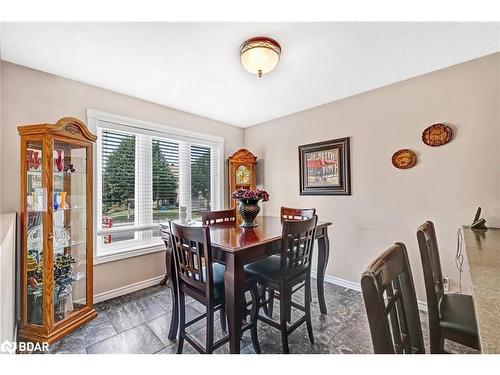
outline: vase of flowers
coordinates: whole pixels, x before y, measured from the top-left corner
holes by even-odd
[[[266,191],[258,189],[256,190],[252,190],[244,189],[240,188],[232,193],[232,198],[238,201],[237,210],[241,217],[243,221],[240,225],[240,227],[245,228],[252,228],[257,226],[254,221],[260,210],[258,203],[261,200],[266,203],[269,199],[269,195]]]

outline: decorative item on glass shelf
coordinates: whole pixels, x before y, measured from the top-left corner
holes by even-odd
[[[28,211],[32,211],[34,206],[33,203],[34,205],[34,199],[32,195],[27,195],[27,209]]]
[[[34,151],[33,154],[33,165],[34,169],[38,170],[40,166],[40,162],[38,157],[39,153],[38,151]]]
[[[54,263],[55,295],[54,306],[55,306],[54,310],[56,321],[64,319],[67,315],[67,313],[73,310],[72,289],[71,283],[81,277],[80,273],[76,273],[73,271],[73,267],[76,263],[75,259],[69,252],[67,253],[57,255]]]
[[[57,254],[54,260],[54,278],[55,282],[54,289],[54,298],[55,314],[56,320],[62,320],[73,310],[72,289],[71,282],[85,278],[84,272],[74,272],[73,268],[76,264],[76,261],[69,251],[61,254]],[[43,288],[43,252],[36,248],[38,245],[33,249],[28,250],[27,261],[27,283],[28,291],[33,307],[30,321],[34,323],[39,324],[42,318],[41,299]],[[54,228],[57,229],[65,229],[63,228]],[[58,232],[56,229],[56,237]],[[68,242],[63,245],[68,245]]]
[[[29,150],[28,148],[27,153],[27,169],[30,170],[33,168],[33,150]]]
[[[43,251],[42,238],[43,237],[41,225],[37,225],[30,229],[27,234],[27,244],[28,250],[39,251]],[[68,230],[63,227],[55,226],[53,227],[54,237],[54,248],[57,253],[62,249],[69,246],[71,238]]]
[[[53,197],[53,204],[54,210],[57,210],[61,205],[61,196],[59,192],[54,192]]]
[[[38,151],[31,150],[27,150],[27,169],[30,171],[34,171],[39,170],[39,168],[41,164],[39,157],[40,152]]]
[[[27,285],[28,302],[31,308],[28,313],[28,320],[34,324],[40,324],[42,321],[42,306],[43,284],[43,262],[42,253],[35,250],[28,250],[27,255],[26,267]]]
[[[70,173],[68,172],[75,173],[76,171],[76,169],[75,169],[73,164],[69,163],[67,163],[64,168],[64,171]]]
[[[56,166],[58,171],[61,172],[62,172],[64,167],[62,153],[63,151],[59,149],[60,150],[55,150],[57,154],[57,158],[55,160]]]
[[[60,208],[63,209],[68,209],[69,207],[68,203],[66,201],[67,192],[63,191],[61,192],[60,193]]]
[[[37,187],[38,188],[34,188],[32,203],[32,207],[33,211],[45,211],[46,207],[46,190],[45,188]],[[29,201],[26,202],[29,204]]]
[[[243,221],[240,225],[240,227],[245,228],[252,228],[257,226],[254,221],[260,211],[260,207],[258,205],[258,201],[261,200],[266,203],[269,199],[269,194],[264,190],[256,189],[258,190],[252,190],[240,188],[232,193],[232,198],[238,201],[238,205],[237,209]]]

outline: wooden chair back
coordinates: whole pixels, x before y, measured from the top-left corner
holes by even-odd
[[[304,209],[284,207],[281,207],[280,213],[280,217],[282,221],[285,220],[303,220],[312,218],[316,213],[316,209]]]
[[[211,211],[206,211],[202,212],[202,224],[207,225],[226,224],[231,223],[236,224],[236,208],[227,210]]]
[[[310,271],[317,221],[317,216],[315,215],[312,217],[301,221],[293,220],[284,220],[282,231],[281,268],[283,271],[282,276],[284,279],[291,278],[299,274]]]
[[[417,237],[424,276],[424,280],[426,291],[427,302],[429,321],[429,328],[431,336],[438,336],[434,333],[439,331],[439,322],[440,318],[439,311],[439,303],[444,294],[444,290],[443,279],[438,246],[434,224],[430,221],[427,221],[417,229]]]
[[[177,278],[179,285],[183,283],[189,287],[209,297],[213,288],[212,262],[210,232],[207,226],[199,227],[193,227],[183,226],[170,221],[170,227],[171,245],[175,263]]]
[[[362,276],[361,285],[370,328],[374,352],[378,354],[416,354],[425,353],[422,331],[414,285],[406,248],[403,243],[396,243],[372,262]]]

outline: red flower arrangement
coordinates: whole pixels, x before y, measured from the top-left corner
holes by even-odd
[[[245,203],[256,202],[260,200],[264,201],[262,202],[267,202],[269,199],[269,194],[267,191],[258,189],[256,190],[252,190],[240,188],[232,193],[232,198],[236,200],[240,200],[244,202]]]

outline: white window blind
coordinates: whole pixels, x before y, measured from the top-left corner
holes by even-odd
[[[201,212],[210,210],[212,202],[211,199],[211,149],[208,147],[193,145],[192,144],[190,161],[191,165],[191,210],[193,218],[197,219],[201,218]]]
[[[147,127],[141,122],[139,127],[118,121],[97,121],[97,132],[98,136],[96,168],[97,192],[97,257],[124,253],[161,244],[158,223],[179,218],[179,206],[187,207],[187,219],[201,219],[201,211],[221,209],[221,163],[222,142],[216,142],[212,139],[205,140],[194,132],[191,138],[184,131],[181,135],[173,131],[161,131]]]
[[[152,168],[153,184],[152,188],[153,212],[153,222],[159,222],[168,219],[173,219],[178,217],[179,207],[178,193],[179,185],[179,144],[165,139],[153,138],[152,149]]]
[[[136,135],[103,129],[100,133],[100,167],[101,173],[99,194],[100,200],[98,203],[98,215],[102,228],[118,228],[136,225],[135,205],[136,191]],[[135,232],[129,232],[114,236],[114,242],[126,241],[135,239]],[[113,237],[109,236],[101,237],[101,241],[105,244],[111,243]]]

